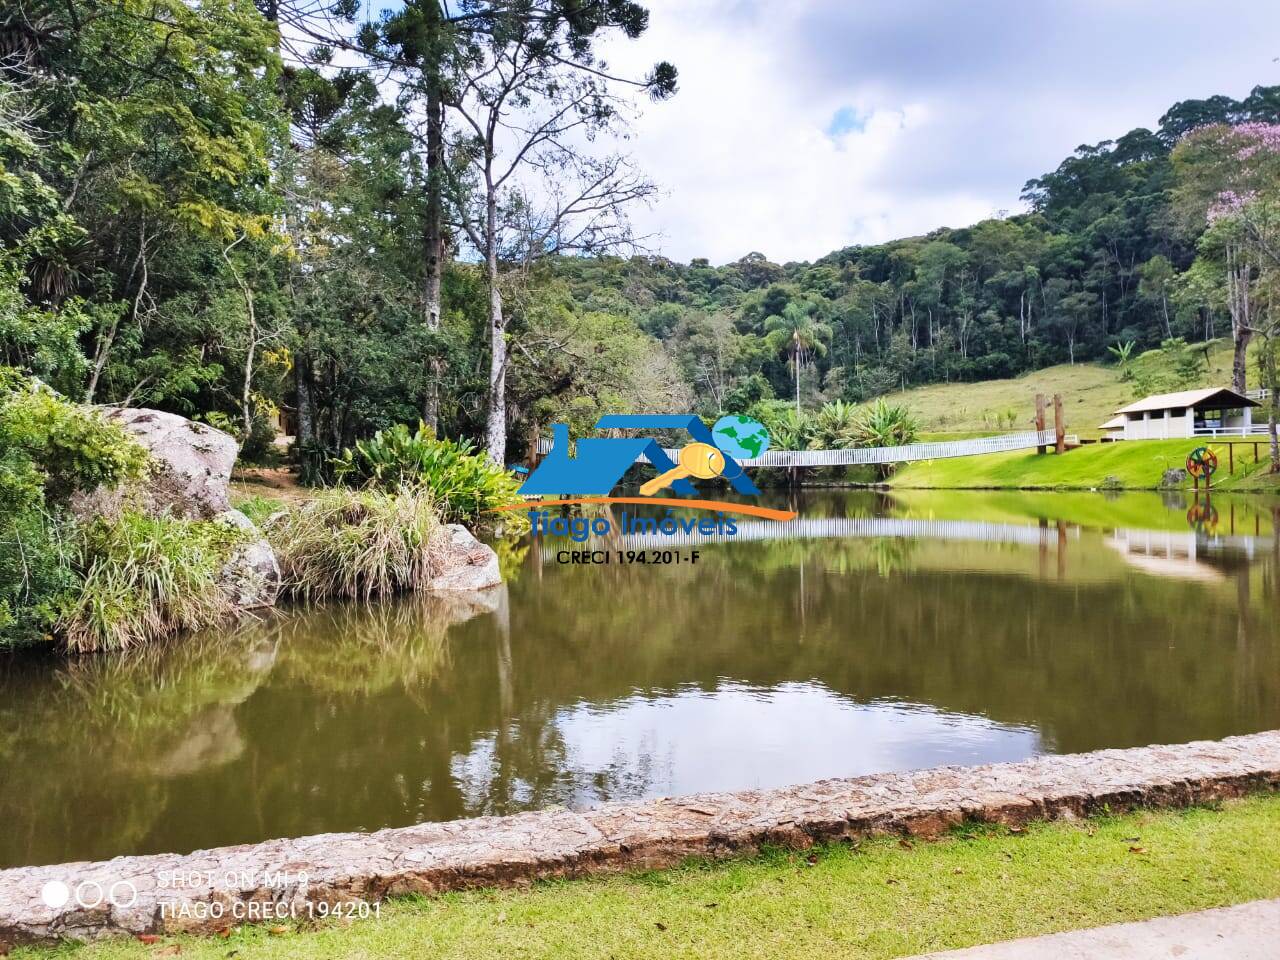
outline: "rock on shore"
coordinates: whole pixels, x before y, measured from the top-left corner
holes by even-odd
[[[151,459],[150,470],[142,482],[112,490],[100,489],[75,499],[72,509],[81,517],[117,515],[126,504],[143,508],[148,514],[194,520],[219,520],[246,533],[246,540],[235,549],[219,576],[222,588],[237,609],[246,610],[272,606],[280,596],[282,577],[274,552],[263,534],[249,518],[230,506],[230,479],[238,453],[238,443],[230,434],[171,413],[141,408],[109,408],[102,411],[104,418],[122,427],[146,449]]]
[[[225,565],[220,578],[223,589],[238,609],[245,610],[273,606],[280,596],[283,580],[277,557],[266,537],[248,517],[230,506],[230,481],[239,450],[235,438],[213,427],[169,413],[147,409],[103,409],[103,417],[120,425],[150,453],[152,464],[149,477],[131,489],[101,490],[79,497],[72,507],[81,516],[108,516],[119,513],[125,503],[139,506],[153,515],[205,520],[218,519],[246,532],[246,538]],[[427,588],[432,591],[455,592],[484,590],[502,583],[497,554],[460,524],[442,525],[435,540],[442,569]]]

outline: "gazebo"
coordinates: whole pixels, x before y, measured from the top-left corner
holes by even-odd
[[[1149,396],[1117,410],[1115,418],[1102,426],[1113,438],[1127,440],[1146,439],[1189,438],[1199,436],[1242,436],[1265,430],[1265,425],[1252,423],[1252,408],[1259,406],[1258,402],[1228,388],[1204,388]]]

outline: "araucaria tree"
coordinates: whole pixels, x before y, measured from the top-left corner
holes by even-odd
[[[675,69],[661,62],[642,80],[614,76],[594,52],[595,42],[612,32],[636,39],[647,27],[648,12],[633,2],[571,4],[553,0],[529,0],[523,3],[494,5],[487,34],[474,38],[464,76],[446,96],[445,107],[459,118],[450,167],[450,196],[455,223],[482,259],[487,291],[489,356],[485,443],[490,458],[500,464],[506,459],[508,324],[503,301],[504,272],[515,269],[517,278],[539,259],[566,253],[600,253],[630,246],[634,241],[625,212],[626,205],[649,197],[654,189],[622,156],[593,154],[593,143],[624,120],[624,95],[641,91],[662,99],[675,91]]]

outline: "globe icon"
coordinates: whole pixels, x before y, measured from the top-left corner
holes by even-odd
[[[752,459],[759,456],[768,450],[770,439],[764,426],[759,422],[749,417],[738,415],[727,415],[720,418],[715,424],[712,431],[716,446],[736,460]]]

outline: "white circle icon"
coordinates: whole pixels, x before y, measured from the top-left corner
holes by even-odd
[[[138,893],[136,886],[129,880],[120,880],[111,885],[109,892],[109,898],[113,906],[123,908],[131,907],[137,903]]]
[[[59,880],[51,880],[42,887],[41,898],[45,905],[54,909],[64,906],[70,898],[71,891],[67,884]]]
[[[75,893],[77,904],[84,909],[91,909],[100,905],[104,899],[104,892],[102,886],[95,881],[89,880],[81,882],[77,887]],[[92,887],[93,892],[89,892]]]

